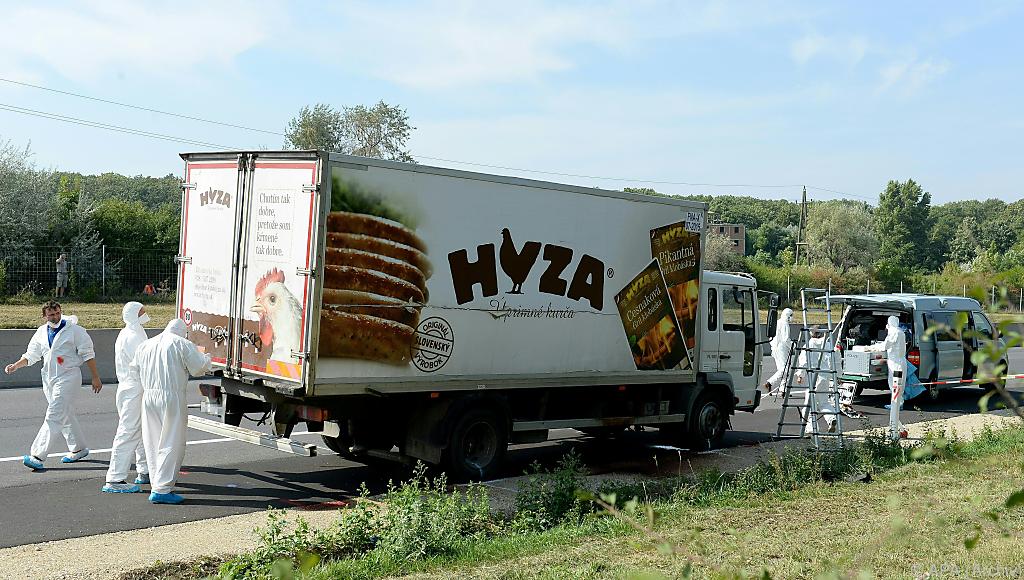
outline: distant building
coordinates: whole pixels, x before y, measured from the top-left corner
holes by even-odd
[[[717,230],[719,234],[723,235],[732,241],[732,245],[734,252],[745,257],[745,237],[746,229],[744,224],[712,223],[707,226],[713,231]]]

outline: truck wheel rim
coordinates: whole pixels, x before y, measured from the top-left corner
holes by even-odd
[[[481,469],[487,467],[493,460],[497,451],[497,434],[494,427],[485,422],[477,422],[467,428],[463,439],[462,452],[465,462],[469,465]]]
[[[714,439],[718,434],[721,429],[721,414],[717,406],[713,404],[708,404],[701,409],[700,417],[700,424],[701,432],[706,439]]]

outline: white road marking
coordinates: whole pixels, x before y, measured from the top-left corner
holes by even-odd
[[[232,442],[237,440],[230,438],[214,438],[198,440],[187,441],[185,445],[199,445],[215,443]],[[22,461],[24,456],[8,457],[0,458],[0,463],[7,462]],[[106,454],[111,452],[111,448],[103,449],[90,449],[90,456],[97,454]],[[318,433],[302,432],[295,432],[291,436],[308,435],[318,435]],[[67,453],[50,453],[47,458],[63,457]]]

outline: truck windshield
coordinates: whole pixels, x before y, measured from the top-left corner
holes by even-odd
[[[722,305],[723,331],[743,332],[744,336],[744,376],[752,376],[754,368],[754,350],[755,340],[753,294],[751,290],[734,287],[723,291]]]

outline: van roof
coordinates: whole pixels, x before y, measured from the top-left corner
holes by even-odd
[[[889,294],[833,295],[829,298],[832,302],[857,306],[885,306],[906,309],[965,311],[972,310],[981,310],[981,304],[976,299],[957,296],[943,296],[909,293],[894,293]]]

